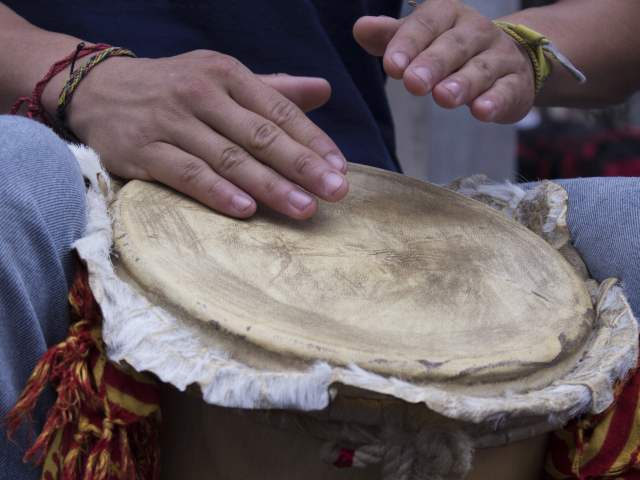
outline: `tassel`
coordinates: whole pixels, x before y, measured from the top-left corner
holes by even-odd
[[[38,363],[18,401],[5,420],[9,436],[15,433],[26,419],[31,425],[31,413],[39,396],[49,382],[57,389],[58,398],[47,414],[46,423],[40,435],[26,453],[24,459],[43,466],[43,480],[156,480],[159,475],[159,456],[158,433],[161,422],[159,388],[149,376],[134,371],[131,367],[118,365],[107,358],[105,346],[102,340],[102,315],[90,289],[86,267],[78,261],[78,269],[69,296],[72,323],[65,341],[49,349]]]

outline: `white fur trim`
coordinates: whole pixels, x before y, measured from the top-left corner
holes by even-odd
[[[416,386],[396,378],[386,378],[352,365],[345,368],[335,368],[325,363],[319,363],[304,371],[273,372],[254,369],[234,361],[230,353],[214,351],[203,345],[196,334],[166,311],[150,304],[116,276],[110,258],[112,243],[111,222],[107,207],[111,189],[108,176],[97,160],[87,149],[72,147],[84,173],[92,182],[86,194],[89,214],[85,236],[73,245],[87,264],[92,290],[101,307],[104,318],[103,332],[109,357],[116,361],[124,360],[138,370],[148,370],[183,390],[190,384],[199,384],[206,402],[226,407],[282,409],[309,411],[324,409],[329,403],[333,384],[343,384],[390,396],[411,403],[423,403],[431,410],[451,419],[461,420],[477,426],[472,436],[477,446],[489,446],[516,440],[557,428],[569,419],[583,412],[602,412],[612,401],[612,384],[635,365],[638,356],[637,325],[620,287],[604,282],[594,299],[599,327],[594,332],[582,360],[576,369],[546,388],[528,393],[513,393],[491,398],[480,398],[445,392],[434,385]],[[464,192],[473,198],[488,197],[493,206],[514,216],[525,199],[524,191],[513,185],[488,185],[486,180],[462,182]],[[542,230],[554,240],[555,225],[563,224],[566,210],[565,197],[552,198],[553,207]]]

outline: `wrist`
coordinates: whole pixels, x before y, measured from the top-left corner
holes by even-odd
[[[79,141],[66,124],[66,110],[80,81],[84,79],[88,72],[99,63],[112,56],[123,56],[136,57],[131,51],[124,49],[103,44],[87,45],[83,41],[76,46],[75,51],[54,63],[49,69],[44,78],[37,82],[31,97],[20,97],[11,109],[8,114],[16,114],[23,103],[28,101],[28,118],[33,119],[40,118],[44,124],[53,128],[61,137],[75,141]],[[62,87],[60,95],[53,108],[55,86],[63,80],[62,73],[69,67],[69,74]],[[93,56],[76,68],[76,62],[81,58],[93,54]],[[45,89],[54,80],[54,88],[50,88],[45,95]],[[53,123],[50,117],[53,110]],[[43,100],[48,108],[48,113],[45,107]]]
[[[505,32],[519,42],[529,55],[535,74],[535,96],[548,78],[551,72],[551,63],[549,59],[546,55],[547,54],[572,74],[577,81],[581,84],[586,83],[586,77],[579,70],[575,68],[571,62],[558,51],[554,44],[541,34],[523,25],[518,25],[497,20],[492,21]]]
[[[70,66],[62,70],[51,78],[44,90],[41,98],[41,102],[47,116],[51,119],[55,119],[55,112],[62,88],[70,75]]]
[[[91,113],[103,114],[100,110],[90,106],[92,100],[108,86],[110,80],[105,81],[105,77],[110,78],[109,70],[105,70],[101,64],[112,57],[125,57],[136,58],[134,53],[126,49],[98,44],[95,48],[99,48],[90,58],[75,69],[64,85],[57,103],[55,114],[56,125],[68,140],[80,141],[74,132],[79,132],[83,124],[81,119],[88,109]],[[100,68],[100,72],[87,75],[96,68]],[[76,99],[75,93],[79,89],[81,93],[80,98]],[[113,60],[108,65],[114,66]],[[69,108],[74,104],[77,108]],[[77,107],[80,101],[80,108]],[[71,115],[73,119],[67,117]],[[80,113],[77,115],[73,112]],[[90,108],[82,108],[88,106]]]

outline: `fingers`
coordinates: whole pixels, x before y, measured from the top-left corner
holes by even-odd
[[[471,103],[479,103],[490,100],[495,104],[495,108],[490,116],[482,115],[475,117],[485,121],[492,121],[505,120],[504,116],[512,111],[522,111],[523,116],[528,112],[533,101],[534,83],[534,74],[529,59],[518,51],[518,46],[508,42],[504,45],[495,46],[481,52],[474,56],[452,74],[440,81],[433,89],[433,97],[437,104],[445,108],[454,108]]]
[[[302,191],[295,184],[300,185],[303,189],[328,201],[335,201],[344,197],[348,190],[348,181],[341,171],[300,142],[306,132],[300,133],[297,140],[266,118],[251,111],[239,107],[234,101],[221,99],[216,109],[199,119],[203,122],[199,125],[187,125],[176,138],[176,145],[207,162],[213,170],[244,190],[254,198],[287,215],[300,219],[300,212],[292,210],[291,199],[295,200],[293,206],[306,213],[307,204],[302,205]],[[210,125],[215,125],[218,135],[212,132]],[[339,166],[344,169],[343,159],[339,157]],[[293,191],[300,192],[291,197]],[[272,169],[281,175],[275,174]]]
[[[192,117],[187,117],[172,126],[169,142],[193,157],[201,159],[216,175],[254,199],[294,218],[307,218],[317,210],[317,200],[311,195],[316,195],[328,201],[342,200],[348,190],[348,181],[345,176],[347,164],[336,144],[304,114],[294,103],[237,63],[231,63],[216,70],[223,91],[212,90],[207,83],[188,83],[179,93]],[[291,76],[268,77],[267,82],[275,83],[293,97],[300,94],[310,96],[315,95],[316,101],[327,94],[327,84],[323,80],[309,79],[298,81]],[[230,196],[238,194],[225,186],[216,190],[223,192],[211,198],[200,193],[198,198],[205,197],[208,205],[237,217],[237,212],[230,211]],[[208,183],[214,182],[213,177],[208,175]],[[216,186],[225,185],[216,179]]]
[[[380,17],[362,17],[353,29],[356,38],[370,53],[384,56],[383,63],[385,70],[392,78],[403,79],[406,89],[412,94],[421,96],[432,92],[436,103],[445,108],[454,108],[464,105],[469,105],[474,116],[483,121],[510,123],[524,117],[534,103],[534,73],[530,60],[522,47],[478,11],[455,0],[428,0],[415,9],[413,13],[401,21]]]
[[[431,0],[422,4],[410,15],[406,17],[391,40],[389,41],[383,57],[383,66],[388,75],[396,79],[401,79],[409,66],[418,55],[423,52],[439,37],[453,28],[458,17],[466,6],[445,0]]]
[[[520,76],[514,74],[510,74],[499,79],[493,84],[491,88],[478,97],[470,103],[470,109],[473,116],[480,121],[489,122],[495,122],[505,124],[514,123],[524,118],[531,109],[533,102],[533,93],[529,96],[521,94],[522,90],[521,85],[527,81]],[[534,80],[529,80],[532,84]]]
[[[256,204],[254,200],[239,188],[215,173],[203,160],[167,143],[156,142],[145,147],[139,154],[148,165],[153,165],[151,179],[159,181],[195,199],[217,211],[238,218],[245,218],[254,214],[256,210]]]
[[[240,106],[245,108],[246,112],[238,112],[238,118],[229,118],[219,131],[229,138],[246,143],[238,143],[253,153],[268,152],[273,145],[276,154],[287,152],[284,158],[294,158],[302,160],[309,156],[307,150],[296,147],[296,143],[311,151],[312,163],[303,162],[309,173],[317,167],[326,174],[330,169],[346,173],[347,165],[343,155],[333,141],[305,115],[295,104],[261,82],[249,77],[245,83],[233,82],[229,87],[230,97]],[[282,171],[275,155],[271,155],[268,164],[277,171],[286,176],[291,172]],[[271,122],[265,124],[257,115]],[[227,108],[235,108],[232,104],[227,103]],[[343,197],[329,199],[319,195],[328,200],[336,200]],[[217,122],[214,117],[210,121]],[[243,125],[245,129],[237,129]],[[248,115],[250,111],[253,115]]]
[[[265,83],[298,106],[304,113],[313,110],[322,106],[329,100],[331,93],[331,88],[329,82],[324,79],[315,77],[296,77],[281,73],[270,75],[257,75]]]
[[[179,146],[208,162],[218,173],[226,178],[231,177],[241,164],[245,174],[250,171],[263,171],[262,175],[271,168],[287,180],[328,201],[336,201],[342,199],[348,191],[348,181],[344,175],[347,169],[346,161],[335,144],[324,132],[311,122],[295,104],[251,74],[246,76],[242,81],[228,82],[229,96],[216,97],[215,108],[206,108],[206,103],[195,101],[192,106],[193,112],[200,121],[244,151],[255,161],[247,161],[247,157],[236,152],[229,158],[216,159],[216,150],[208,147],[202,149],[198,146],[209,141],[199,140],[207,137],[207,132],[201,132],[201,136],[194,138],[192,143],[179,140],[187,137],[186,131],[176,137]],[[287,215],[290,204],[288,197],[279,196],[269,205]],[[252,190],[254,183],[244,184],[240,178],[233,178],[233,182],[239,182],[250,195],[261,198],[258,191]],[[290,192],[296,187],[288,182]]]
[[[508,69],[508,62],[504,62],[501,56],[491,51],[493,36],[487,34],[487,30],[497,29],[488,19],[486,25],[480,25],[485,22],[464,23],[443,33],[434,40],[429,47],[415,57],[404,73],[404,82],[408,91],[416,95],[425,95],[452,73],[456,72],[460,78],[464,78],[468,84],[478,80],[482,80],[486,90],[492,83],[487,84],[505,73]],[[501,30],[490,33],[502,34]],[[461,70],[464,65],[466,69]],[[464,103],[460,102],[456,106]]]
[[[442,107],[450,109],[469,104],[474,117],[484,122],[513,123],[523,118],[532,107],[534,98],[535,82],[533,68],[523,49],[508,38],[506,42],[491,46],[475,55],[452,74],[441,80],[434,87],[432,93],[435,102]],[[434,84],[440,78],[435,76]]]
[[[197,158],[202,159],[211,170],[218,176],[229,182],[248,194],[253,198],[284,214],[297,219],[309,218],[317,209],[317,200],[311,195],[265,166],[261,161],[256,160],[252,154],[240,146],[221,135],[212,133],[209,127],[201,122],[195,121],[185,125],[184,131],[180,132],[180,140],[176,146]],[[224,206],[229,204],[229,199],[239,192],[227,189],[222,195],[222,200],[214,200]],[[335,172],[328,175],[343,177],[340,173]],[[340,186],[344,183],[339,179]],[[232,211],[231,215],[238,216]]]
[[[385,53],[388,44],[404,21],[384,16],[376,17],[366,16],[360,18],[355,24],[353,28],[353,35],[356,40],[369,54],[382,57]]]
[[[225,214],[241,218],[253,215],[257,200],[293,218],[307,218],[316,211],[318,203],[314,194],[328,201],[338,201],[346,195],[348,188],[346,176],[347,164],[336,144],[305,115],[296,102],[304,108],[313,108],[325,102],[331,93],[328,82],[315,78],[296,78],[280,75],[259,78],[234,58],[208,51],[196,51],[174,57],[154,60],[136,59],[124,65],[117,61],[106,63],[102,74],[89,79],[75,106],[81,108],[73,112],[74,125],[87,125],[83,135],[101,155],[110,171],[128,178],[154,179],[167,184]]]

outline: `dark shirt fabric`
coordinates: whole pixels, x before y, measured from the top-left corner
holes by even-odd
[[[391,115],[384,91],[385,78],[380,59],[370,56],[353,40],[352,27],[357,19],[365,15],[399,16],[401,4],[398,0],[251,0],[218,2],[211,0],[112,0],[108,2],[90,2],[78,0],[3,0],[5,4],[35,25],[44,29],[68,34],[95,43],[101,42],[130,49],[140,57],[154,58],[171,56],[199,49],[213,50],[235,57],[257,74],[279,73],[323,77],[331,83],[332,95],[326,106],[309,113],[309,117],[333,139],[349,161],[399,172]],[[69,52],[60,52],[62,57]]]

